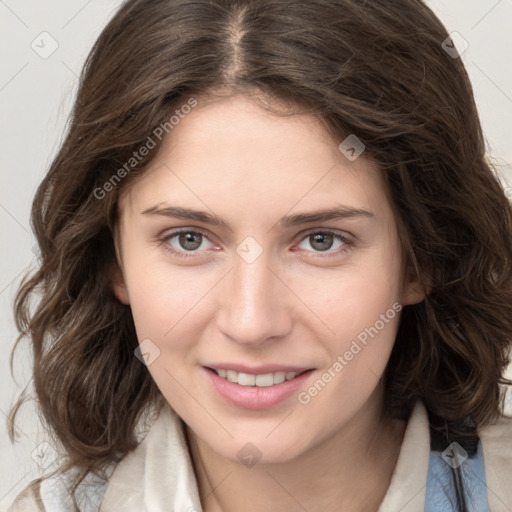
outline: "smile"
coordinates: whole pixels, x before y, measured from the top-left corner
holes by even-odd
[[[295,395],[300,388],[305,386],[314,369],[284,372],[280,371],[269,373],[250,374],[233,370],[220,369],[214,369],[210,367],[203,367],[206,377],[214,391],[223,401],[238,408],[253,410],[269,409],[285,401]]]
[[[252,374],[223,369],[211,369],[216,372],[219,377],[226,379],[231,382],[244,386],[268,387],[285,382],[294,378],[300,373],[296,372],[282,372],[282,371],[271,373],[260,374],[256,375]]]

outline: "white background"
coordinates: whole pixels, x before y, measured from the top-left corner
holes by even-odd
[[[0,510],[6,510],[14,498],[28,482],[40,474],[40,469],[30,454],[45,438],[31,404],[23,408],[17,422],[20,433],[20,442],[11,447],[6,430],[6,415],[15,397],[30,378],[30,352],[24,347],[17,350],[14,367],[17,383],[12,379],[8,365],[10,352],[17,333],[12,319],[12,302],[16,286],[24,272],[34,263],[34,239],[29,226],[30,205],[37,185],[45,173],[60,142],[82,64],[96,37],[120,4],[119,0],[0,0],[0,153],[1,157],[0,180],[0,316]],[[512,146],[510,137],[512,106],[512,67],[510,59],[512,44],[512,0],[433,0],[427,1],[450,31],[458,31],[470,45],[462,57],[470,74],[488,145],[489,154],[500,167],[508,184],[512,186]],[[30,47],[43,31],[47,31],[58,43],[57,51],[44,60]]]

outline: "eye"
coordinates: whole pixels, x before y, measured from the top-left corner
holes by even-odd
[[[315,250],[307,252],[320,252],[318,253],[327,252],[327,256],[338,255],[349,249],[352,243],[348,238],[336,232],[329,230],[318,231],[310,232],[302,239],[301,244],[307,243]],[[330,251],[333,247],[337,250]]]
[[[208,238],[205,234],[200,231],[187,229],[180,229],[167,234],[159,239],[159,245],[164,245],[165,250],[179,257],[186,257],[197,256],[204,251],[208,250],[208,242],[213,248],[217,248]],[[329,230],[320,230],[307,233],[301,240],[301,244],[309,244],[313,251],[299,245],[299,249],[303,249],[309,252],[318,253],[322,257],[324,252],[326,257],[339,255],[349,250],[353,243],[350,239],[336,232]]]
[[[194,253],[206,250],[208,248],[205,243],[208,239],[204,234],[198,231],[188,230],[178,230],[170,233],[159,239],[160,244],[165,244],[165,249],[173,254],[182,257],[194,256]]]

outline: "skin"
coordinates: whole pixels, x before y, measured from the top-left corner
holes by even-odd
[[[389,320],[374,338],[305,406],[294,395],[271,409],[251,411],[226,403],[211,386],[202,367],[211,361],[255,364],[278,363],[316,368],[301,390],[306,390],[349,349],[352,341],[397,302],[403,306],[421,301],[425,297],[414,279],[404,281],[397,225],[381,170],[362,156],[351,162],[338,149],[338,144],[313,115],[280,117],[263,110],[247,96],[239,95],[199,104],[168,135],[149,171],[125,190],[120,199],[120,218],[118,227],[120,270],[115,278],[114,291],[120,301],[131,306],[139,342],[148,338],[161,352],[147,368],[166,399],[184,421],[204,511],[376,511],[387,490],[403,438],[405,422],[387,420],[382,413],[382,377],[398,331],[400,314]],[[374,216],[327,220],[283,228],[277,223],[283,216],[341,206],[370,210]],[[223,217],[232,229],[143,211],[171,205],[201,210]],[[189,257],[174,256],[168,249],[188,253],[178,237],[161,240],[178,227],[205,234],[198,249],[188,249]],[[251,264],[244,260],[235,250],[248,235],[255,239],[263,251]],[[324,252],[309,235],[330,228],[352,241],[349,245],[334,239]],[[236,454],[249,441],[262,453],[258,463],[250,467],[241,463]]]

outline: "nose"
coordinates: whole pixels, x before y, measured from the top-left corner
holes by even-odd
[[[220,306],[217,316],[217,326],[221,333],[234,342],[250,346],[259,346],[267,341],[286,336],[292,330],[292,317],[290,296],[293,295],[284,283],[285,279],[268,266],[268,262],[264,252],[254,261],[249,263],[236,256],[233,267],[226,277],[224,284],[220,291]]]

